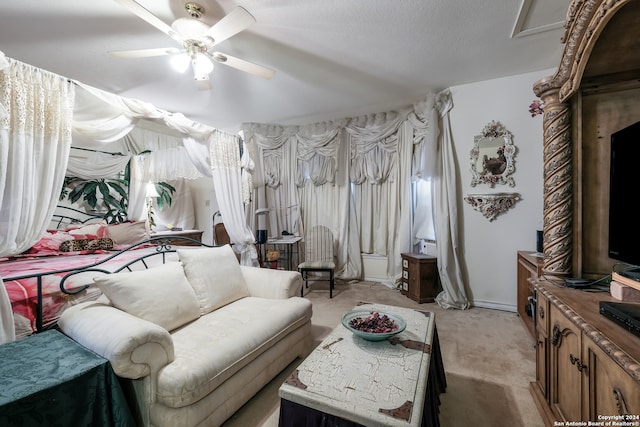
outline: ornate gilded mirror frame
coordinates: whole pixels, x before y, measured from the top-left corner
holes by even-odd
[[[472,176],[471,187],[483,183],[487,184],[492,188],[497,184],[506,184],[512,187],[515,187],[515,181],[510,175],[514,173],[515,169],[514,164],[514,158],[516,150],[512,140],[512,134],[499,122],[493,121],[485,126],[481,134],[474,137],[474,146],[470,154],[470,159]]]

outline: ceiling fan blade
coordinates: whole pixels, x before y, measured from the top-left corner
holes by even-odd
[[[151,49],[128,50],[118,51],[109,51],[109,54],[116,57],[125,58],[139,58],[159,56],[177,54],[181,52],[178,48],[153,48]]]
[[[209,29],[206,34],[214,40],[214,44],[217,44],[244,30],[256,21],[254,17],[247,10],[240,6],[237,7],[237,8],[228,14]]]
[[[215,61],[246,72],[266,79],[270,79],[274,76],[275,72],[274,70],[232,56],[218,52],[212,52],[210,55]]]
[[[182,43],[182,37],[170,26],[158,18],[134,0],[114,0],[118,3],[128,9],[133,13],[169,36],[180,43]]]

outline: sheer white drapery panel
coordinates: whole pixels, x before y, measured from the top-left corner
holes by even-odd
[[[434,179],[427,179],[429,180],[421,179],[413,180],[414,190],[413,194],[414,198],[414,239],[412,243],[414,245],[418,243],[422,240],[435,241],[435,229],[434,216],[431,208],[435,206],[432,187]]]
[[[245,265],[251,265],[258,266],[257,255],[255,247],[255,237],[246,224],[243,200],[242,177],[242,166],[240,160],[240,141],[238,136],[232,135],[218,135],[215,140],[210,141],[210,153],[212,175],[217,201],[228,233],[231,240],[235,245],[234,249],[240,253],[240,264]]]
[[[8,58],[0,51],[0,257],[20,253],[32,246],[46,230],[56,205],[62,187],[71,143],[71,122],[74,99],[74,86],[65,78]],[[0,277],[0,343],[15,341],[15,328],[8,295]]]
[[[438,94],[435,105],[439,114],[439,124],[440,130],[439,145],[438,168],[435,177],[436,225],[438,268],[443,291],[437,295],[436,302],[444,308],[466,309],[470,307],[464,288],[464,282],[461,267],[461,257],[459,245],[458,224],[458,210],[457,175],[449,115],[453,104],[450,91],[446,90]]]
[[[413,238],[412,245],[416,244],[422,239],[435,241],[435,225],[434,221],[435,213],[435,199],[432,191],[438,156],[437,145],[439,113],[434,106],[436,94],[429,94],[425,99],[414,105],[414,113],[408,115],[408,119],[414,127],[414,153],[412,165],[413,195],[414,199]]]
[[[216,172],[206,173],[214,165],[223,165],[231,159],[215,159],[211,157],[209,168],[203,165],[201,160],[207,156],[201,156],[203,146],[210,151],[210,155],[217,154],[225,155],[224,151],[219,153],[214,145],[228,145],[228,141],[233,141],[238,158],[238,137],[190,120],[178,113],[170,113],[157,109],[153,105],[132,99],[127,99],[80,84],[92,96],[108,106],[107,111],[114,111],[104,122],[100,120],[99,111],[89,109],[83,117],[84,122],[78,124],[74,123],[74,130],[84,140],[101,141],[105,138],[99,133],[100,127],[111,138],[116,139],[125,135],[133,126],[138,119],[145,118],[165,123],[169,127],[185,135],[183,142],[189,156],[199,172],[206,176],[212,176],[219,204],[229,233],[236,246],[241,251],[244,263],[250,263],[257,258],[253,245],[248,249],[244,246],[247,240],[255,241],[247,238],[247,232],[252,235],[244,219],[242,199],[242,185],[241,166],[238,162],[233,169],[220,169]],[[137,189],[134,197],[144,196],[141,189]],[[98,127],[98,134],[93,128]],[[240,194],[236,200],[235,194]],[[224,203],[219,199],[225,199]],[[239,175],[237,179],[235,173]]]
[[[76,177],[89,180],[92,179],[99,179],[109,177],[115,177],[125,169],[131,158],[129,153],[123,155],[119,154],[113,154],[91,151],[85,151],[71,150],[67,166],[66,176]]]
[[[147,174],[141,178],[146,181],[159,182],[181,179],[196,179],[204,177],[194,166],[184,146],[178,147],[160,150],[141,155],[143,162],[147,162],[147,166],[143,168]]]
[[[121,97],[92,87],[79,82],[74,82],[82,89],[77,91],[73,122],[73,145],[77,147],[85,147],[94,148],[106,142],[111,142],[123,137],[133,129],[137,121],[142,118],[152,120],[164,124],[168,127],[197,140],[206,140],[214,129],[210,127],[190,120],[180,113],[171,113],[157,108],[151,104],[139,100]]]
[[[155,216],[155,220],[156,226],[155,231],[160,231],[166,228],[167,224],[172,224],[173,226],[182,228],[184,230],[190,230],[195,228],[195,213],[193,199],[190,188],[186,179],[169,180],[165,181],[176,189],[172,197],[172,202],[171,206],[166,206],[162,209],[154,202],[153,212]]]
[[[0,53],[0,245],[0,256],[12,255],[22,252],[32,246],[46,230],[58,200],[63,183],[71,144],[71,127],[74,102],[74,85],[65,78],[6,57]]]

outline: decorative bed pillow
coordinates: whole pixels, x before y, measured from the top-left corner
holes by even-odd
[[[66,232],[70,235],[76,240],[108,238],[110,238],[108,228],[106,222],[102,221],[97,223],[87,224],[73,224],[67,227]]]
[[[196,319],[200,316],[199,305],[193,289],[187,279],[180,263],[172,262],[164,265],[140,271],[116,273],[94,278],[94,282],[116,308],[140,318],[154,323],[170,331]]]
[[[193,288],[199,301],[201,314],[206,314],[234,301],[249,295],[248,288],[244,280],[236,255],[228,244],[220,247],[192,249],[179,249],[177,252],[189,282]]]
[[[116,245],[130,245],[149,239],[149,236],[146,229],[146,225],[144,221],[138,221],[134,222],[127,222],[116,224],[108,225],[108,233]]]
[[[60,245],[66,241],[74,240],[74,237],[65,232],[53,230],[49,230],[41,237],[39,241],[30,248],[26,253],[31,254],[46,254],[53,255],[59,252]]]
[[[114,245],[112,239],[108,238],[100,238],[98,239],[91,239],[69,240],[62,242],[59,247],[59,251],[62,252],[83,251],[86,250],[112,250]]]

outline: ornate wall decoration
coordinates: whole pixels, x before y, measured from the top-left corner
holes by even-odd
[[[514,206],[517,201],[521,199],[521,196],[517,193],[497,193],[493,194],[470,194],[464,197],[464,200],[472,206],[475,210],[480,212],[487,218],[492,221],[499,215],[507,211]]]

